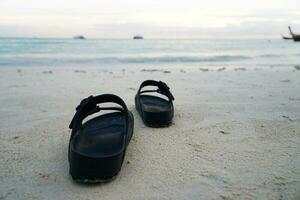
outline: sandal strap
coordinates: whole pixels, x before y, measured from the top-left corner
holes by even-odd
[[[138,91],[138,94],[140,94],[148,92],[156,92],[164,95],[168,97],[170,102],[175,100],[174,97],[170,91],[170,89],[166,83],[161,81],[149,80],[145,80],[141,85]],[[141,91],[142,88],[146,86],[156,86],[159,88],[156,90],[147,90]]]
[[[115,95],[111,94],[105,94],[101,95],[95,96],[90,96],[82,100],[80,103],[76,108],[76,112],[69,126],[70,129],[72,129],[72,134],[82,127],[82,123],[83,119],[90,115],[91,115],[98,112],[102,110],[115,110],[123,112],[127,113],[126,114],[126,121],[128,124],[128,110],[126,105],[123,100],[119,97]],[[107,103],[105,102],[110,102],[115,103],[120,105],[122,107],[101,107],[96,104]]]

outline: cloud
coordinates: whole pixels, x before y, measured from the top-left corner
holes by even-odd
[[[273,22],[275,21],[261,20],[248,20],[237,24],[225,24],[224,26],[214,27],[208,27],[204,26],[196,27],[187,27],[174,24],[170,25],[164,25],[141,23],[125,23],[93,24],[78,26],[74,25],[74,24],[63,27],[63,25],[32,26],[26,25],[0,25],[0,36],[25,37],[71,37],[78,34],[82,34],[90,38],[130,38],[135,34],[141,34],[148,38],[243,38],[247,37],[268,38],[280,37],[280,33],[287,34],[287,26],[291,24],[295,32],[300,32],[300,23],[290,23],[286,20]]]
[[[290,0],[288,4],[282,0],[277,1],[270,5],[271,1],[246,0],[242,2],[235,0],[231,0],[221,3],[214,0],[209,1],[193,0],[179,1],[163,0],[158,3],[148,0],[143,1],[131,0],[120,1],[116,6],[113,2],[103,1],[88,0],[84,2],[76,0],[63,2],[58,0],[53,0],[50,2],[42,0],[29,0],[20,4],[15,0],[3,0],[0,10],[0,36],[37,37],[71,37],[74,35],[82,34],[90,38],[130,38],[134,34],[139,33],[148,38],[193,38],[212,37],[216,38],[237,37],[277,37],[281,33],[285,33],[288,25],[292,25],[295,30],[300,30],[300,12],[289,5],[297,1]]]

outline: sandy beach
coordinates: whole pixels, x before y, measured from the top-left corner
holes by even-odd
[[[117,67],[104,66],[100,67],[0,67],[0,147],[0,200],[25,199],[82,199],[86,200],[105,199],[276,199],[300,199],[300,71],[294,67],[236,68],[213,68],[153,67]],[[104,184],[88,185],[74,183],[68,173],[67,151],[70,133],[68,126],[78,104],[85,96],[109,93],[120,95],[134,115],[135,119],[134,135],[129,145],[121,172],[112,182]],[[175,98],[175,112],[174,123],[171,127],[158,129],[145,127],[134,107],[134,97],[141,82],[147,79],[163,80],[168,83]]]

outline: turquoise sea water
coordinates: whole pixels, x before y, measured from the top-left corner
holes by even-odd
[[[233,40],[207,40],[203,39],[195,40],[157,40],[153,39],[137,40],[123,40],[119,39],[113,40],[97,39],[85,40],[59,39],[32,39],[10,38],[0,38],[0,67],[7,66],[79,66],[89,66],[118,65],[127,64],[154,66],[160,64],[171,66],[177,64],[184,66],[243,66],[247,67],[264,66],[291,66],[300,64],[300,43],[295,43],[291,41],[277,40],[253,40],[255,39],[243,40],[239,39]]]

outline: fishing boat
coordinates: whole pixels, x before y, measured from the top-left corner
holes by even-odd
[[[293,40],[296,42],[299,42],[300,40],[300,35],[298,34],[294,34],[292,31],[290,26],[289,25],[289,30]]]

